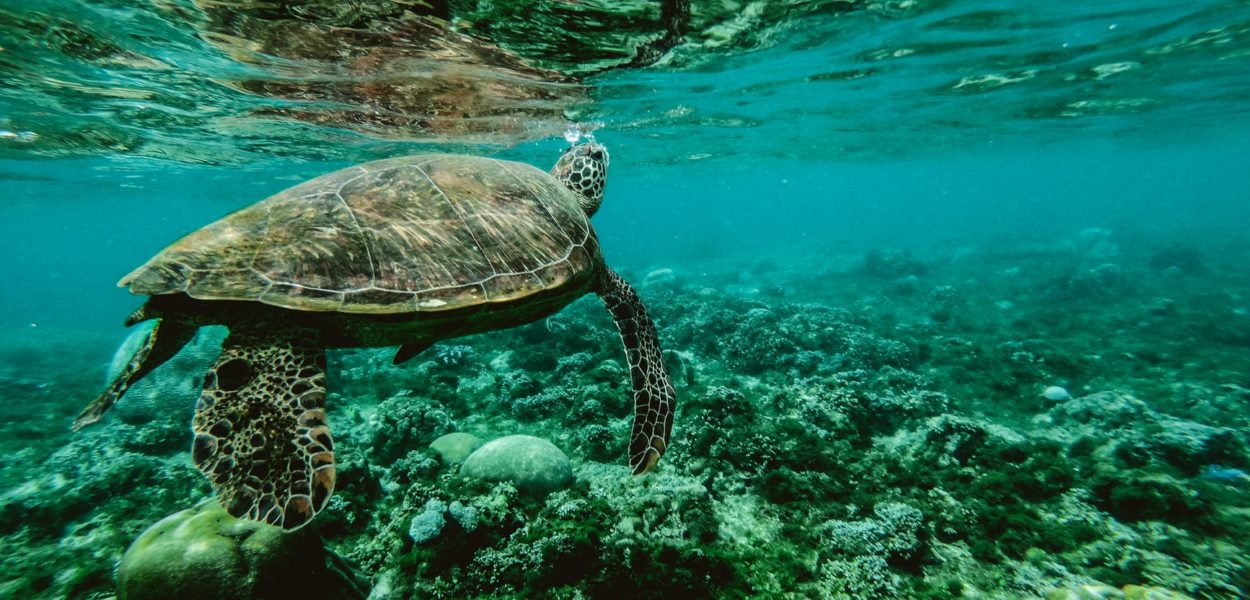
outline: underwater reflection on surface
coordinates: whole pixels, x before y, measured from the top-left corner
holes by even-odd
[[[1238,2],[1175,3],[1159,0],[1098,5],[1005,6],[986,0],[950,2],[621,2],[482,3],[304,2],[274,3],[169,1],[120,7],[79,0],[42,0],[21,7],[0,7],[7,89],[0,97],[0,157],[135,154],[182,162],[236,164],[285,159],[365,160],[428,149],[494,151],[523,141],[553,137],[570,124],[614,130],[642,164],[668,164],[751,155],[817,161],[938,154],[1009,142],[1045,144],[1110,135],[1161,143],[1206,133],[1219,124],[1244,121],[1250,17]]]

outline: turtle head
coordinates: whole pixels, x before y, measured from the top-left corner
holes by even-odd
[[[606,181],[606,174],[610,159],[607,149],[599,143],[591,141],[571,147],[563,153],[550,173],[567,187],[578,195],[582,208],[588,217],[593,216],[600,206]]]

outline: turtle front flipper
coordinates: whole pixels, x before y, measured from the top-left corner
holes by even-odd
[[[596,285],[596,291],[614,318],[626,351],[635,403],[635,416],[630,438],[629,463],[635,475],[645,473],[656,464],[667,448],[671,434],[675,404],[675,392],[665,365],[655,328],[635,290],[616,273],[605,267]]]
[[[147,337],[126,365],[104,392],[87,406],[74,421],[71,429],[76,430],[99,420],[127,390],[133,384],[178,353],[191,340],[198,327],[168,319],[159,319]],[[137,315],[143,314],[142,310],[126,321],[128,326],[143,319]]]
[[[304,525],[323,509],[332,492],[335,481],[333,446],[325,410],[325,352],[317,332],[284,326],[253,323],[233,326],[219,359],[207,374],[193,421],[194,440],[191,454],[197,467],[210,479],[221,503],[231,515],[277,525],[291,531]]]

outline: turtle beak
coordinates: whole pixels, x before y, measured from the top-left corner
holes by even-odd
[[[606,179],[607,168],[610,158],[606,147],[595,142],[588,142],[570,148],[564,152],[551,172],[565,186],[579,195],[582,207],[587,216],[593,216],[598,209],[601,202]]]
[[[592,142],[585,145],[586,147],[585,154],[591,159],[600,162],[605,169],[609,166],[610,160],[610,156],[605,146]]]

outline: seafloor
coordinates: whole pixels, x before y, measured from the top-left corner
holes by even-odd
[[[337,495],[310,527],[340,559],[328,557],[352,583],[322,596],[393,598],[541,597],[1056,598],[1089,594],[1236,599],[1250,593],[1250,451],[1250,265],[1250,248],[1207,243],[1181,244],[1093,229],[1055,238],[896,250],[830,246],[768,260],[690,259],[681,266],[627,269],[657,320],[680,398],[672,446],[655,473],[633,479],[623,461],[631,402],[619,342],[609,316],[591,296],[542,323],[438,345],[407,365],[391,367],[391,349],[332,353],[331,414],[340,469]],[[0,598],[107,598],[116,593],[115,570],[126,547],[150,525],[207,497],[210,487],[191,464],[189,424],[204,364],[212,359],[212,331],[132,393],[102,423],[74,434],[67,427],[78,410],[100,391],[117,339],[34,329],[9,335],[0,349],[0,475]],[[486,440],[520,432],[548,439],[571,458],[576,481],[544,498],[462,477],[427,447],[438,437],[457,430]]]

